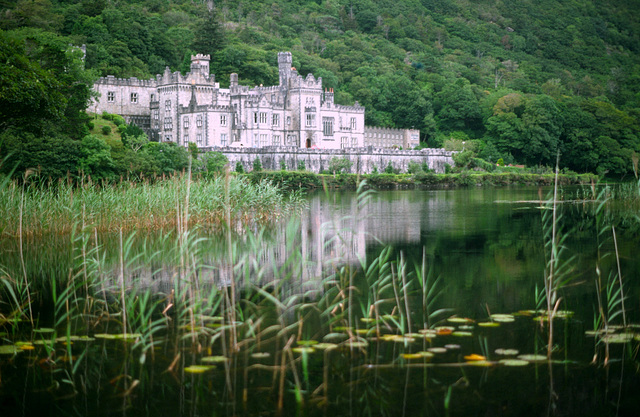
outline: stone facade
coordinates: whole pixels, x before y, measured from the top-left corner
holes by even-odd
[[[365,128],[364,145],[379,148],[392,148],[413,149],[420,145],[420,131],[415,129],[400,129],[388,128],[372,127],[366,126]]]
[[[214,75],[209,74],[209,55],[192,55],[191,70],[184,76],[178,72],[171,73],[168,68],[154,79],[140,80],[135,78],[121,79],[111,76],[100,78],[93,87],[99,96],[89,108],[96,113],[108,112],[122,115],[128,122],[136,124],[144,129],[152,140],[171,141],[185,146],[194,142],[199,147],[234,147],[257,148],[268,146],[287,146],[300,148],[340,149],[364,147],[364,108],[356,102],[354,106],[335,105],[333,91],[323,90],[321,78],[316,79],[311,73],[302,78],[292,66],[292,57],[290,52],[282,52],[278,54],[279,86],[259,86],[252,88],[238,85],[238,74],[230,74],[230,88],[221,88]]]
[[[407,172],[410,162],[427,165],[431,169],[438,173],[444,173],[446,165],[454,166],[451,152],[442,149],[402,150],[384,149],[369,147],[357,149],[306,149],[293,146],[289,147],[276,147],[271,146],[260,148],[206,148],[202,151],[215,151],[222,152],[229,160],[229,164],[232,170],[239,161],[243,165],[244,171],[251,171],[256,157],[260,159],[263,168],[267,170],[280,170],[282,161],[287,170],[296,170],[302,162],[307,171],[318,173],[328,169],[331,161],[334,157],[348,159],[351,163],[350,173],[358,173],[367,174],[376,171],[383,172],[389,164],[400,172]]]

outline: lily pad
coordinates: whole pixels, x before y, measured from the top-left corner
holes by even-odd
[[[321,350],[329,350],[334,349],[338,346],[336,344],[332,343],[319,343],[316,345],[314,345],[314,349]]]
[[[56,331],[52,328],[40,328],[38,329],[34,329],[33,332],[36,333],[52,333]]]
[[[427,351],[434,354],[442,354],[447,352],[447,349],[443,347],[430,347],[432,348],[428,348]]]
[[[468,318],[459,317],[455,317],[455,316],[447,319],[448,322],[453,323],[469,323],[473,322],[473,320]]]
[[[515,317],[513,315],[509,314],[493,314],[489,317],[494,321],[500,323],[506,323],[513,322],[515,321]]]
[[[364,341],[349,341],[345,343],[349,348],[354,349],[366,348],[368,346],[368,342]]]
[[[271,356],[270,353],[266,352],[258,352],[250,354],[252,355],[250,356],[255,359],[263,359],[268,358]]]
[[[464,356],[464,359],[467,361],[482,361],[486,360],[486,357],[478,354],[470,354],[472,355],[468,355]]]
[[[500,349],[496,349],[495,352],[497,355],[506,356],[514,356],[518,354],[519,352],[518,350],[514,349],[508,349],[498,348]]]
[[[444,348],[448,350],[457,350],[461,348],[461,345],[457,344],[448,344],[444,345]]]
[[[453,336],[460,337],[472,337],[473,335],[473,333],[466,331],[456,331],[452,333]]]
[[[207,372],[211,370],[215,369],[215,367],[210,365],[192,365],[185,368],[184,369],[185,373],[199,374]]]
[[[314,340],[301,340],[297,341],[297,343],[298,346],[310,346],[318,344],[318,341]]]
[[[418,353],[405,353],[401,355],[401,357],[408,360],[419,359],[423,359],[424,357]]]
[[[543,355],[535,354],[522,354],[524,355],[520,355],[516,358],[530,362],[543,362],[547,360],[547,357]]]
[[[375,322],[375,319],[373,318],[364,317],[359,319],[361,320],[360,321],[364,323],[371,323]]]
[[[503,359],[498,362],[498,363],[505,366],[517,367],[518,366],[525,366],[529,364],[529,362],[525,360],[519,359]]]
[[[20,351],[19,348],[14,345],[4,345],[0,346],[0,355],[12,355],[17,353]]]
[[[485,360],[478,360],[476,361],[468,361],[467,364],[472,366],[483,367],[490,367],[494,365],[493,363]]]
[[[387,341],[399,343],[412,343],[416,340],[413,338],[400,335],[385,335],[380,338],[384,341]]]
[[[292,348],[292,351],[295,353],[300,353],[302,354],[307,353],[311,353],[315,352],[315,349],[311,347],[308,347],[304,346],[302,347],[298,347]]]
[[[500,323],[496,322],[480,322],[476,324],[481,327],[491,327],[491,328],[500,326]]]
[[[437,331],[434,329],[422,329],[418,331],[418,332],[426,337],[434,337],[437,335]]]
[[[224,356],[206,356],[201,359],[202,364],[203,363],[208,364],[222,363],[227,362],[228,358]]]
[[[470,331],[474,329],[474,326],[470,325],[462,325],[458,326],[458,328],[459,330]]]
[[[629,342],[634,339],[634,334],[632,333],[615,333],[611,334],[608,334],[601,337],[601,341],[608,343],[621,344]]]
[[[339,332],[345,332],[352,331],[353,329],[352,327],[344,326],[338,326],[334,328],[334,329]]]

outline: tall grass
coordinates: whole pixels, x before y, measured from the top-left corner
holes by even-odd
[[[301,196],[294,192],[286,196],[268,181],[253,183],[243,178],[231,177],[227,185],[224,177],[190,182],[189,191],[183,177],[177,176],[164,181],[153,183],[139,183],[123,182],[111,185],[95,184],[88,182],[78,187],[62,181],[54,185],[29,184],[24,187],[14,182],[0,189],[0,230],[4,235],[17,236],[41,236],[48,233],[70,233],[82,216],[82,223],[93,225],[98,231],[137,230],[151,230],[176,228],[180,205],[187,204],[189,225],[200,224],[218,226],[225,224],[225,210],[230,209],[229,223],[235,227],[257,223],[275,221],[294,212],[304,206]]]

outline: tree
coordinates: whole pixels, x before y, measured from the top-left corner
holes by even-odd
[[[82,140],[80,144],[80,157],[78,163],[78,171],[86,175],[91,175],[95,178],[109,178],[113,176],[113,171],[115,167],[111,154],[111,148],[103,139],[95,135],[87,135]]]
[[[203,158],[205,162],[205,166],[208,174],[211,175],[218,175],[224,172],[225,168],[229,162],[226,156],[220,152],[206,152]]]
[[[195,35],[195,39],[192,46],[192,49],[199,53],[211,55],[213,57],[217,51],[223,50],[225,46],[225,38],[222,26],[219,24],[217,14],[213,11],[209,11],[201,21],[196,26],[194,31]]]

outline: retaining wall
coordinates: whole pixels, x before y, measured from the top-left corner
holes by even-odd
[[[280,170],[283,160],[287,170],[296,170],[302,161],[309,172],[319,173],[324,170],[328,170],[331,159],[335,157],[340,158],[347,158],[351,163],[350,173],[358,173],[367,174],[372,173],[376,168],[381,174],[390,163],[394,169],[402,173],[406,172],[410,162],[425,164],[437,173],[445,173],[445,165],[453,166],[452,152],[441,149],[401,150],[385,149],[369,147],[332,150],[326,149],[312,149],[292,147],[270,147],[253,148],[231,147],[219,148],[215,147],[207,148],[201,148],[201,151],[218,151],[228,157],[232,170],[239,161],[247,172],[252,171],[255,158],[260,158],[263,168],[267,170]]]

